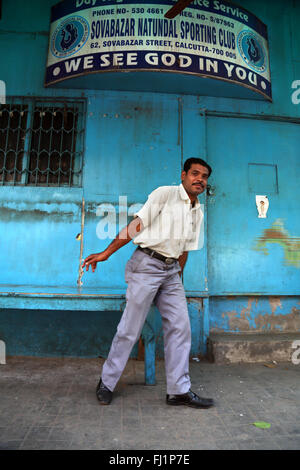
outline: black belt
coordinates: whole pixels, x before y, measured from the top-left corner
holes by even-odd
[[[148,248],[143,248],[139,246],[138,245],[138,249],[142,251],[150,256],[165,262],[165,263],[169,265],[172,264],[178,260],[174,258],[166,257]]]

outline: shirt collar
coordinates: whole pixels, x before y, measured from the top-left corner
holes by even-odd
[[[179,186],[179,192],[182,199],[191,203],[190,199],[184,187],[181,182],[181,184]],[[200,204],[198,198],[196,198],[195,204],[194,208],[200,208]]]

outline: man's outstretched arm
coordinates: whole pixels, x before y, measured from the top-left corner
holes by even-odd
[[[106,249],[102,252],[90,255],[83,261],[82,268],[86,267],[86,271],[88,271],[90,264],[94,273],[98,262],[106,261],[112,254],[131,241],[137,233],[141,231],[143,227],[142,220],[138,217],[134,218],[127,226],[122,229],[116,237]]]

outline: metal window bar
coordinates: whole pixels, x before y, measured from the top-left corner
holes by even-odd
[[[72,187],[81,185],[83,162],[86,113],[86,99],[13,97],[7,99],[7,104],[0,107],[0,184],[5,185],[64,186]],[[7,123],[1,118],[4,114],[7,118]],[[17,114],[12,122],[13,112]]]
[[[21,178],[21,171],[24,148],[25,125],[27,113],[26,107],[15,105],[2,105],[0,108],[0,183],[5,184],[14,184],[19,182]]]
[[[27,107],[28,109],[26,121],[26,129],[24,139],[24,152],[22,162],[21,184],[24,185],[27,183],[28,167],[28,158],[31,138],[31,134],[30,130],[32,126],[34,103],[30,100]]]
[[[16,118],[18,121],[18,125],[15,131],[16,135],[17,133],[16,137],[15,142],[16,140],[15,159],[14,164],[10,169],[10,173],[11,179],[12,179],[14,183],[16,179],[18,160],[18,152],[20,140],[20,120],[22,115],[22,111],[12,111],[12,116],[13,118],[15,113],[17,115]]]

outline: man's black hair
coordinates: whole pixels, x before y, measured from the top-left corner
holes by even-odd
[[[192,158],[187,159],[184,164],[183,171],[185,171],[187,173],[191,167],[192,164],[199,164],[206,167],[208,169],[209,173],[209,177],[212,172],[212,168],[203,160],[199,158],[192,157]]]

